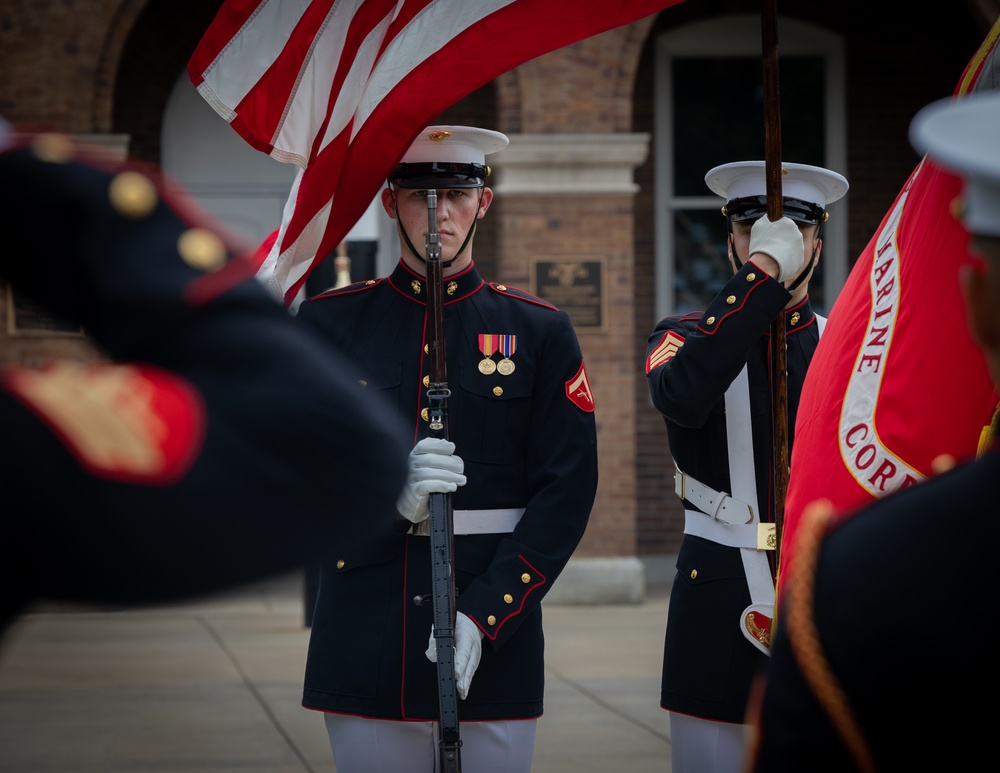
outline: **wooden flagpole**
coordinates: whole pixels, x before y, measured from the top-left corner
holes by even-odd
[[[765,173],[768,217],[772,222],[782,218],[781,144],[781,124],[778,67],[777,19],[776,0],[762,0],[761,20],[762,28],[762,56],[765,130]],[[781,536],[789,473],[786,344],[785,315],[783,310],[771,324],[771,390],[773,469],[775,528],[775,567],[779,566]]]

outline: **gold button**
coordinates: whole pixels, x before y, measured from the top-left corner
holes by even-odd
[[[194,268],[207,271],[217,269],[226,262],[226,252],[223,242],[213,233],[207,229],[193,228],[184,232],[179,239],[177,246],[178,252],[185,263]]]
[[[498,284],[496,287],[497,290],[502,291],[506,291],[507,289],[506,285]]]
[[[693,570],[692,570],[690,574],[690,578],[693,580],[697,578],[698,574],[697,570],[695,569]]]
[[[422,382],[424,386],[425,387],[429,387],[430,381],[429,375],[425,375],[423,378]]]
[[[714,324],[716,318],[713,316],[711,316],[707,318],[706,322],[709,326],[710,325]]]
[[[339,570],[340,569],[344,568],[345,564],[345,560],[341,559],[336,562],[336,565]]]
[[[753,282],[756,278],[756,276],[754,272],[749,272],[746,277],[746,281],[751,282]]]
[[[369,286],[374,284],[376,283],[375,280],[370,279],[368,280],[367,280],[365,284]]]
[[[489,615],[487,619],[487,623],[491,626],[495,625],[496,623],[496,617],[493,615]]]
[[[358,383],[362,388],[366,388],[367,386],[367,381],[363,379],[360,379]]]
[[[502,387],[498,386],[497,386],[493,388],[493,394],[498,397],[503,395],[503,391]]]
[[[526,584],[530,582],[531,580],[531,576],[527,573],[525,573],[521,575],[521,579],[522,583]]]
[[[155,209],[158,199],[158,195],[152,182],[145,176],[136,172],[123,172],[115,177],[112,181],[109,188],[109,197],[113,207],[124,216],[135,219],[146,217]]]
[[[734,304],[736,301],[736,296],[732,295],[731,295],[726,298],[726,303],[730,305]]]
[[[424,352],[425,354],[429,354],[429,344],[425,344],[424,348]]]
[[[504,598],[505,603],[510,604],[513,602],[513,596],[510,594],[506,594],[505,593]]]
[[[429,409],[425,407],[421,411],[421,417],[423,421],[428,421],[429,419]]]

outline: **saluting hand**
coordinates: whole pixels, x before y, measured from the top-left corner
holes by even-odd
[[[758,219],[752,227],[749,249],[751,261],[755,253],[762,253],[770,256],[778,265],[779,272],[776,278],[779,282],[784,282],[794,277],[800,270],[804,262],[804,241],[796,223],[786,216],[772,222],[766,216]]]

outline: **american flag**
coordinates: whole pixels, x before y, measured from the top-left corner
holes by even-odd
[[[616,3],[593,0],[226,0],[188,62],[189,76],[201,95],[251,146],[279,161],[299,166],[280,225],[258,249],[259,276],[288,306],[313,267],[336,249],[376,195],[387,176],[419,131],[453,103],[500,75],[537,56],[647,16],[684,0],[630,0]]]

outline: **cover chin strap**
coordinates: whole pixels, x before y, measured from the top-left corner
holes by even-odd
[[[810,259],[805,263],[801,272],[787,289],[793,291],[808,277],[812,270],[815,262],[818,246],[818,244],[814,244],[814,248]],[[738,255],[735,248],[735,240],[732,227],[732,220],[727,218],[730,241],[732,245],[732,255],[737,271],[741,269],[746,261],[741,260]],[[822,239],[823,222],[817,224],[817,230],[814,242],[818,242]]]
[[[462,244],[452,259],[441,264],[443,269],[451,266],[465,250],[473,235],[478,221],[475,215],[473,221]],[[426,258],[416,249],[404,227],[400,226],[400,230],[402,234],[405,245],[412,255],[417,258],[420,262],[426,264]],[[398,223],[399,221],[399,214],[397,209],[395,196],[393,196],[393,207],[396,217]],[[480,206],[484,188],[480,187],[479,201]],[[479,208],[478,206],[476,212],[478,214]]]

